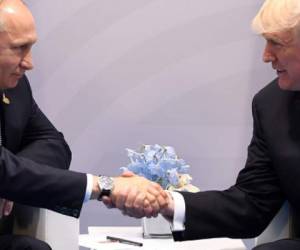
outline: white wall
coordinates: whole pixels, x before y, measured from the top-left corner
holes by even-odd
[[[120,173],[119,168],[128,162],[124,148],[137,148],[142,144],[150,144],[157,143],[174,146],[179,154],[192,166],[191,171],[195,184],[203,190],[212,189],[223,189],[234,183],[238,171],[243,167],[246,157],[246,149],[252,132],[251,100],[255,92],[275,77],[269,67],[261,62],[263,44],[263,40],[252,33],[250,26],[251,21],[263,0],[137,0],[38,0],[27,0],[36,19],[39,40],[34,49],[35,70],[29,74],[37,102],[58,128],[64,132],[73,152],[72,169],[98,174],[116,175]],[[84,207],[81,217],[81,231],[86,232],[88,225],[118,225],[139,224],[137,220],[123,217],[118,211],[109,211],[97,202],[91,202]]]

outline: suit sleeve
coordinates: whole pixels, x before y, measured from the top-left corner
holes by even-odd
[[[31,104],[31,113],[26,126],[22,135],[22,139],[21,148],[17,154],[19,156],[30,159],[38,163],[45,164],[56,168],[67,169],[69,168],[71,160],[71,152],[67,144],[64,139],[63,134],[58,131],[47,118],[40,109],[33,98],[28,80],[25,78],[27,88],[30,94]]]
[[[184,240],[190,240],[217,237],[244,238],[250,238],[259,235],[266,227],[279,209],[283,203],[283,195],[280,190],[279,180],[273,168],[261,126],[260,125],[259,112],[256,106],[255,97],[252,106],[254,123],[252,139],[248,148],[248,155],[245,168],[239,174],[235,185],[224,191],[210,191],[195,193],[182,193],[184,197],[186,205],[186,214],[185,231],[181,232],[173,232],[174,239],[179,241]]]
[[[0,197],[15,201],[22,204],[50,209],[63,214],[76,217],[79,217],[85,193],[86,185],[86,174],[57,169],[47,165],[36,163],[36,162],[13,154],[8,150],[2,146],[1,150],[0,165]]]
[[[7,90],[12,100],[11,104],[6,106],[2,106],[2,116],[5,134],[5,142],[1,148],[0,165],[0,197],[2,197],[22,204],[46,208],[64,214],[77,217],[79,216],[85,193],[86,185],[86,175],[84,174],[64,170],[69,168],[71,157],[71,152],[61,133],[59,133],[38,107],[33,98],[29,83],[25,76],[15,89]]]

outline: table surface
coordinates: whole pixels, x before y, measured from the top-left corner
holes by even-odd
[[[131,249],[149,250],[191,250],[245,250],[246,248],[242,241],[238,239],[232,239],[224,238],[210,239],[193,241],[175,242],[171,239],[144,239],[142,236],[142,231],[141,227],[89,227],[89,234],[83,234],[79,236],[79,245],[88,248],[98,250],[133,250]],[[114,242],[109,242],[106,240],[106,236],[113,236],[122,238],[143,243],[143,247],[133,246],[127,244],[123,244]]]

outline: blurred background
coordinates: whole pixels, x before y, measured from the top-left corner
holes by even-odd
[[[259,0],[213,0],[207,1],[189,0],[40,0],[26,0],[35,17],[39,39],[33,50],[35,69],[28,74],[37,102],[58,129],[63,132],[73,152],[72,170],[113,176],[120,175],[120,168],[128,163],[125,148],[137,149],[143,144],[160,144],[173,146],[181,158],[191,165],[190,173],[193,177],[193,183],[202,190],[227,188],[235,182],[236,176],[245,163],[247,146],[250,140],[252,131],[251,102],[253,95],[275,77],[270,66],[261,62],[264,40],[251,31],[250,23],[263,1]],[[124,217],[119,211],[107,210],[100,202],[89,202],[83,208],[80,220],[81,233],[87,233],[87,226],[114,225],[140,225],[140,220]]]

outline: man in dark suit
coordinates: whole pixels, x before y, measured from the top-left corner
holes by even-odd
[[[300,0],[266,0],[263,6],[253,21],[253,27],[256,32],[263,35],[266,41],[266,46],[262,59],[267,63],[271,63],[273,68],[277,72],[278,78],[265,87],[254,97],[252,106],[254,123],[253,137],[248,148],[248,156],[245,168],[239,174],[235,185],[224,191],[210,191],[195,193],[178,193],[170,195],[169,206],[160,212],[167,218],[177,222],[173,231],[174,239],[178,241],[217,237],[248,238],[258,236],[266,227],[287,199],[299,219],[300,209],[300,76]],[[256,247],[255,250],[293,250],[300,249],[300,240],[294,239],[286,239]],[[140,211],[134,208],[126,212],[131,216],[140,215]]]
[[[240,171],[235,185],[224,191],[211,191],[195,193],[182,193],[185,206],[184,217],[182,221],[184,229],[173,233],[175,240],[190,240],[217,237],[247,238],[256,237],[265,229],[282,205],[284,201],[288,201],[297,215],[300,210],[300,102],[300,0],[266,0],[264,4],[253,21],[253,27],[256,32],[263,35],[266,41],[266,45],[263,56],[264,62],[271,63],[273,68],[277,73],[278,77],[255,95],[252,106],[253,116],[253,136],[248,149],[248,155],[245,168]],[[300,249],[300,240],[294,239],[286,239],[256,247],[255,250],[293,250]],[[177,205],[176,200],[170,203],[169,209],[163,211],[164,215],[172,218]]]
[[[143,178],[135,176],[131,177],[126,176],[113,178],[104,176],[99,177],[88,174],[65,170],[69,168],[71,157],[71,152],[63,136],[51,123],[35,103],[28,80],[24,74],[28,70],[33,68],[31,53],[31,48],[37,39],[33,17],[24,3],[20,0],[0,0],[0,94],[2,99],[0,103],[0,195],[3,199],[2,203],[4,214],[9,214],[12,204],[9,200],[28,205],[50,209],[69,216],[79,217],[83,202],[93,199],[101,199],[106,196],[110,196],[114,203],[118,203],[125,199],[130,190],[147,200],[148,205],[144,210],[149,216],[157,214],[160,208],[166,204],[166,195],[158,184],[152,183]],[[26,237],[8,235],[0,237],[0,249],[51,249],[48,245],[42,242]]]

